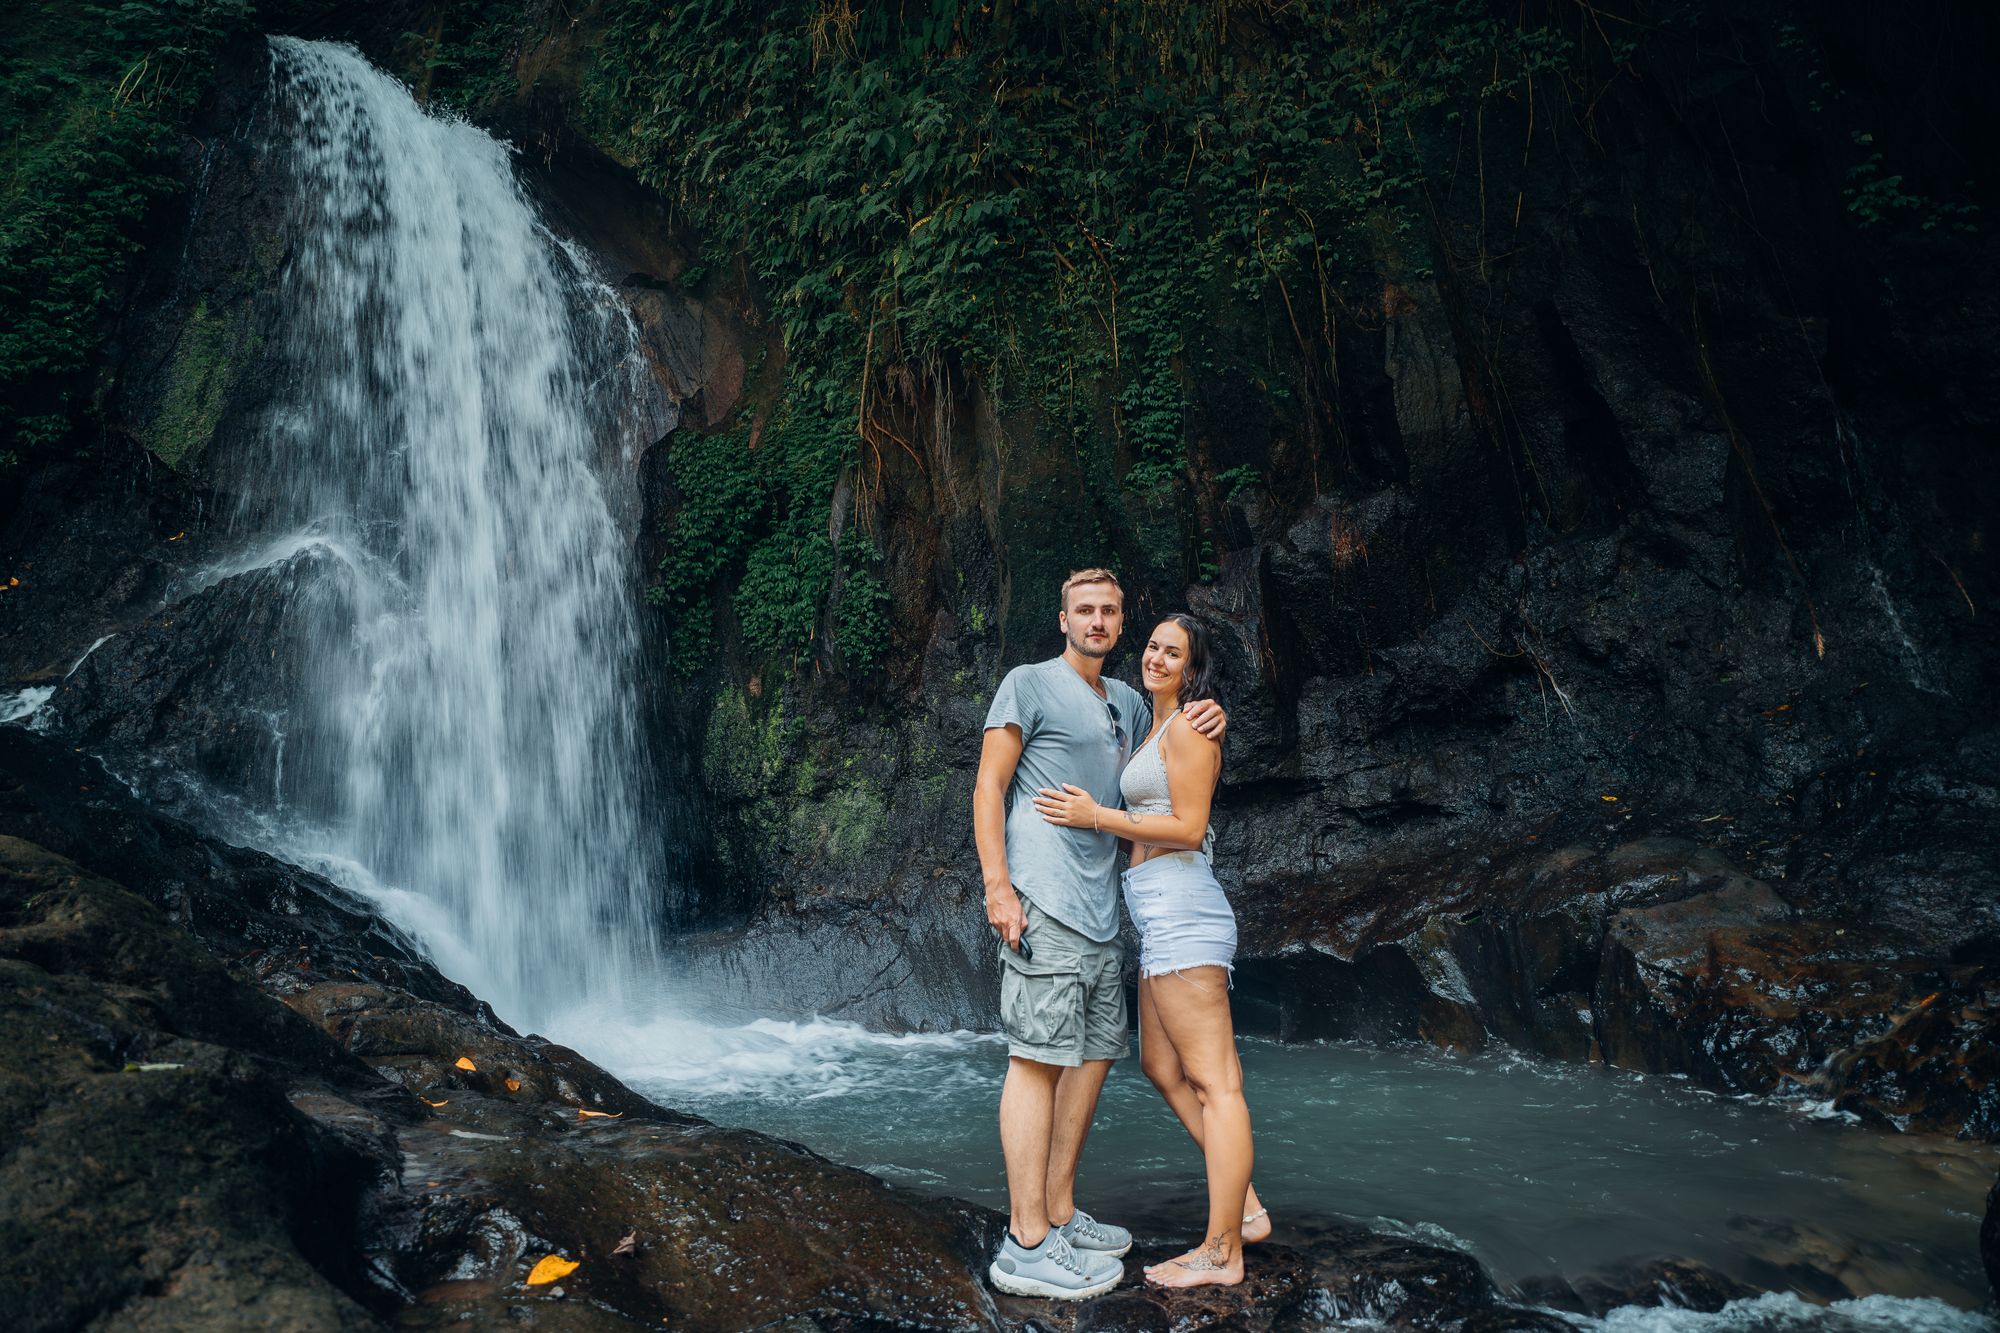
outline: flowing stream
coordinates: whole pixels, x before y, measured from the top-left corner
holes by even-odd
[[[256,570],[291,570],[288,616],[313,649],[302,698],[271,724],[278,742],[267,836],[273,850],[369,893],[449,960],[454,974],[514,1022],[536,1025],[584,995],[642,998],[659,977],[660,841],[635,697],[641,669],[629,554],[633,446],[664,429],[627,315],[582,259],[546,230],[516,181],[508,148],[471,125],[426,115],[403,86],[342,45],[273,38],[269,157],[293,175],[281,358],[291,384],[262,437],[220,462],[236,496],[240,556],[206,574],[207,583]]]

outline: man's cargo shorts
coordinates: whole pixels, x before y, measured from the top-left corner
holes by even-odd
[[[1000,1012],[1011,1055],[1045,1064],[1075,1067],[1088,1060],[1116,1060],[1129,1054],[1127,1005],[1122,980],[1124,951],[1119,941],[1096,942],[1058,921],[1024,898],[1025,935],[1034,956],[1028,961],[1002,940],[999,944],[1001,970]]]

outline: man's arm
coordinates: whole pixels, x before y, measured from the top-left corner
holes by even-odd
[[[1012,884],[1006,858],[1005,827],[1007,794],[1023,751],[1024,744],[1020,727],[1011,724],[985,729],[973,800],[973,816],[975,841],[981,865],[988,921],[1011,947],[1018,948],[1026,917],[1021,901]]]

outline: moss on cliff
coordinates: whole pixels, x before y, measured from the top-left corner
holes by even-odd
[[[145,432],[145,445],[170,467],[183,467],[213,439],[235,378],[239,361],[255,352],[261,341],[253,335],[241,336],[229,316],[209,311],[205,300],[200,300],[185,322],[166,373],[167,390]]]
[[[702,751],[702,773],[706,789],[725,802],[756,799],[773,782],[785,763],[786,719],[781,701],[766,705],[742,689],[725,685],[717,687],[710,702]]]

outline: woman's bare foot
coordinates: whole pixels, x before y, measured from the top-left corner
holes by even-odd
[[[1205,1285],[1233,1285],[1242,1282],[1244,1275],[1243,1255],[1239,1246],[1232,1254],[1223,1236],[1218,1235],[1196,1249],[1178,1257],[1144,1269],[1145,1280],[1152,1285],[1169,1288],[1178,1288]]]

